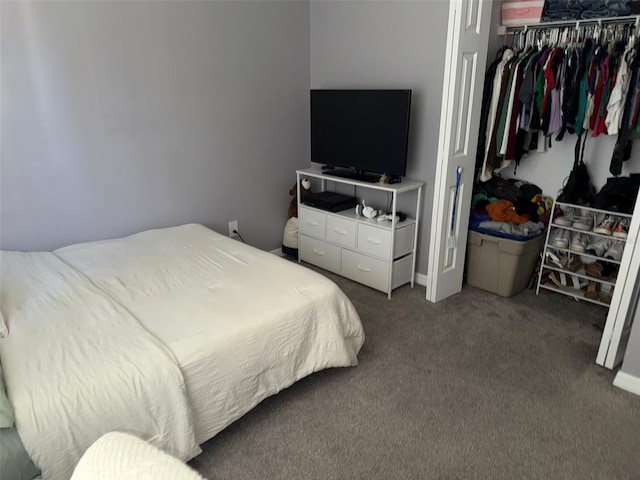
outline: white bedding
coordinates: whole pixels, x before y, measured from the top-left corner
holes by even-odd
[[[312,372],[331,367],[355,365],[365,336],[354,306],[334,283],[310,270],[218,234],[202,226],[194,224],[145,232],[121,239],[74,245],[49,253],[2,252],[2,306],[9,328],[9,336],[0,340],[0,354],[16,416],[16,425],[26,447],[47,480],[67,477],[86,448],[108,430],[129,431],[185,461],[199,452],[196,443],[204,442],[266,398]]]
[[[87,279],[51,253],[2,252],[0,260],[2,284],[1,303],[9,328],[9,336],[0,340],[0,354],[10,401],[14,408],[16,426],[26,450],[47,480],[68,479],[81,455],[102,434],[115,429],[139,433],[152,443],[182,459],[188,459],[199,453],[180,369],[174,362],[170,351],[119,304],[107,296]]]
[[[84,454],[74,471],[71,480],[206,480],[202,476],[185,464],[146,442],[132,435],[119,432],[111,432],[104,435],[93,444]]]
[[[193,414],[196,439],[200,444],[213,436],[264,399],[312,372],[331,367],[356,365],[358,352],[364,340],[362,326],[353,305],[337,286],[323,276],[291,262],[216,233],[200,225],[191,224],[172,228],[148,231],[126,238],[71,246],[55,251],[59,257],[85,275],[137,317],[143,325],[170,348],[182,369]]]

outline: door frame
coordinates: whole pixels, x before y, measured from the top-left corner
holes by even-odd
[[[630,334],[634,317],[633,300],[640,281],[640,247],[637,242],[640,235],[640,192],[638,192],[635,207],[631,221],[623,255],[617,276],[616,285],[609,309],[596,360],[596,364],[612,370],[622,362]]]

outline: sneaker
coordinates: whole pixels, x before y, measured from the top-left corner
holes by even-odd
[[[596,256],[601,257],[611,248],[613,241],[610,239],[601,237],[596,239],[593,243],[590,243],[586,249],[586,253],[588,253]]]
[[[604,254],[605,258],[609,258],[617,261],[621,261],[624,248],[624,242],[620,241],[613,241],[611,246]]]
[[[560,268],[564,268],[566,266],[565,265],[561,259],[562,258],[562,252],[557,252],[557,253],[549,249],[546,253],[546,262],[544,262],[548,265],[554,265]]]
[[[593,227],[594,223],[594,215],[592,212],[585,210],[578,210],[574,215],[573,220],[572,227],[579,230],[587,231],[591,231]]]
[[[596,226],[593,230],[596,233],[607,235],[611,235],[615,225],[616,225],[616,218],[611,215],[606,215],[601,223]]]
[[[555,247],[564,249],[568,248],[569,244],[569,231],[565,230],[554,230],[551,235],[550,243]]]
[[[614,237],[626,239],[628,235],[629,225],[630,224],[629,219],[625,217],[620,217],[613,230],[612,234]]]
[[[553,223],[557,224],[556,225],[568,227],[572,226],[574,213],[572,208],[567,207],[563,210],[557,207],[556,212],[557,212]]]
[[[589,238],[586,234],[582,233],[574,233],[571,240],[571,244],[570,249],[575,252],[580,253],[584,253],[589,243]]]

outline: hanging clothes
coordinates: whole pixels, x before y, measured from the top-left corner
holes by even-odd
[[[607,107],[607,115],[605,122],[608,134],[617,135],[619,131],[619,127],[624,104],[629,88],[629,71],[627,62],[623,60],[620,64],[614,86],[611,93]],[[632,47],[632,45],[625,50],[624,55],[626,56]]]
[[[634,105],[638,103],[638,94],[640,90],[637,85],[639,77],[638,72],[640,65],[640,43],[637,43],[631,52],[624,57],[632,73],[629,82],[629,91],[624,102],[624,109],[620,124],[620,128],[618,136],[613,152],[609,170],[612,175],[617,176],[621,174],[623,162],[629,159],[630,157],[632,143],[629,137],[633,127],[628,120],[632,117],[632,112],[636,109]]]
[[[586,129],[593,138],[600,135],[619,135],[610,170],[615,173],[630,153],[630,130],[640,131],[640,75],[636,63],[640,63],[635,33],[629,29],[593,27],[572,32],[558,28],[517,36],[510,48],[504,47],[488,69],[485,77],[476,163],[478,179],[485,183],[494,174],[514,164],[514,171],[530,150],[543,151],[552,147],[552,138],[561,142],[566,134],[584,135]]]
[[[480,122],[486,124],[486,140],[483,146],[484,155],[483,162],[480,174],[480,178],[486,181],[491,178],[494,162],[489,160],[490,156],[495,155],[495,136],[497,128],[496,117],[499,105],[501,105],[504,99],[504,92],[506,89],[506,82],[503,82],[503,78],[508,71],[507,64],[514,56],[514,51],[510,49],[505,49],[502,59],[498,64],[494,75],[491,100],[487,113],[487,118],[485,122]]]

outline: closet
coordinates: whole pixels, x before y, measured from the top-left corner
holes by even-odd
[[[494,57],[493,52],[484,64],[482,41],[514,51],[514,55],[531,54],[547,46],[556,62],[552,81],[563,77],[557,75],[557,67],[564,68],[564,72],[575,73],[581,65],[587,74],[584,88],[598,88],[598,81],[591,85],[602,71],[601,65],[612,52],[605,69],[626,53],[630,58],[637,43],[638,17],[629,17],[553,23],[517,28],[493,30],[491,24],[499,21],[499,3],[495,2],[493,18],[485,8],[487,2],[453,0],[450,5],[449,27],[440,129],[441,151],[438,155],[432,215],[427,291],[427,300],[438,301],[455,292],[462,284],[460,262],[466,252],[468,210],[470,206],[474,166],[463,156],[469,144],[486,146],[473,135],[484,130],[480,127],[480,112],[482,108],[482,80]],[[595,187],[602,187],[610,173],[612,155],[618,135],[605,135],[601,122],[606,126],[606,117],[587,115],[587,105],[577,107],[584,112],[581,125],[573,116],[571,124],[564,116],[554,123],[551,94],[546,99],[543,92],[542,99],[546,104],[540,128],[510,144],[506,132],[507,118],[501,119],[503,144],[491,148],[505,151],[499,161],[485,166],[485,175],[499,171],[502,176],[526,179],[542,188],[545,194],[555,198],[572,167],[578,129],[587,137],[585,156]],[[636,247],[640,220],[636,214],[632,219],[609,310],[597,363],[612,369],[619,362],[630,327],[629,308],[640,265],[640,248]],[[621,175],[640,171],[640,142],[632,149],[631,160],[622,162]],[[601,82],[598,99],[602,108],[604,95],[611,97],[615,67],[608,71],[610,82]],[[591,43],[590,56],[598,54],[595,66],[581,55],[588,39]],[[589,112],[597,111],[595,94]],[[491,29],[495,35],[483,37],[486,28]],[[470,32],[476,33],[475,44],[471,43]],[[563,62],[565,58],[578,60],[570,64]],[[563,130],[565,138],[556,139]],[[615,50],[617,44],[624,51]],[[501,34],[499,45],[496,35]]]
[[[505,175],[529,180],[528,162],[545,162],[545,156],[554,159],[558,164],[541,183],[547,194],[555,197],[569,174],[581,140],[591,147],[585,158],[597,191],[614,176],[640,174],[640,145],[637,140],[640,129],[640,17],[618,17],[569,22],[555,22],[548,24],[505,29],[502,50],[513,52],[514,64],[532,68],[533,97],[529,105],[524,105],[521,120],[528,119],[533,126],[524,141],[516,142],[519,156],[503,157],[501,163],[486,166],[484,171],[493,168],[498,171],[506,167]],[[586,266],[576,272],[550,263],[548,270],[555,270],[556,278],[567,278],[568,287],[547,285],[548,290],[562,291],[575,297],[578,291],[581,299],[609,307],[601,344],[596,362],[611,369],[620,362],[631,327],[630,299],[638,275],[640,250],[636,244],[640,225],[637,213],[631,220],[622,258],[602,263],[614,265],[617,272],[613,279],[605,281],[592,277],[588,262],[599,266],[597,254],[577,255],[570,243],[565,251],[549,248],[557,225],[549,230],[545,251],[561,253],[560,257],[583,258]],[[586,237],[596,244],[596,224],[606,216],[600,213]],[[581,232],[573,230],[567,239],[577,238]],[[634,212],[621,210],[618,219]],[[577,286],[588,283],[588,288],[582,293]],[[543,170],[532,182],[542,180]],[[602,212],[595,209],[584,209],[590,213]],[[558,191],[546,186],[556,184]],[[539,280],[538,291],[543,284]]]

